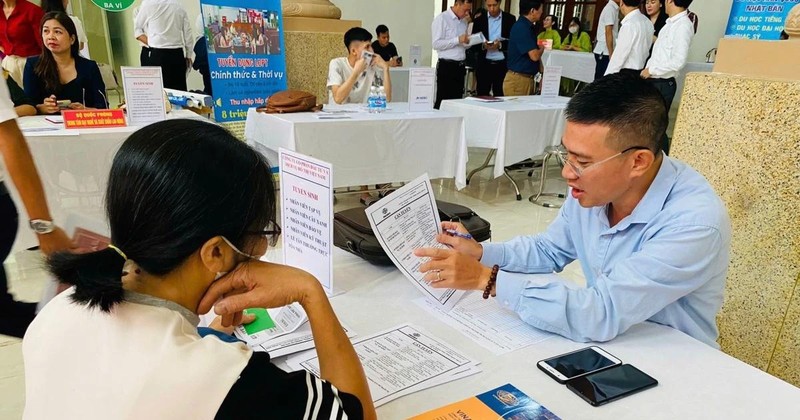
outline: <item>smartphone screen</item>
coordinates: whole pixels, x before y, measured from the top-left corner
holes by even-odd
[[[559,382],[563,383],[570,379],[608,368],[617,365],[621,364],[621,361],[598,347],[593,346],[573,352],[553,357],[539,362],[538,364],[539,368],[547,373]]]
[[[567,383],[567,387],[592,405],[598,406],[658,385],[658,381],[631,365],[626,364],[574,379]]]

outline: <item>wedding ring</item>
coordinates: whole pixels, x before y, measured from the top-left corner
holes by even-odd
[[[439,270],[436,271],[437,278],[437,282],[441,281],[441,271]]]

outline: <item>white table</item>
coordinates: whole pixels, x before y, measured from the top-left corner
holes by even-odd
[[[408,102],[409,72],[410,67],[392,67],[390,70],[390,74],[392,85],[392,102]]]
[[[434,318],[411,301],[422,296],[396,269],[371,265],[337,248],[334,253],[334,273],[337,286],[347,292],[331,299],[341,321],[353,328],[359,335],[364,336],[408,322],[423,328],[481,363],[482,373],[403,397],[378,408],[378,417],[382,419],[400,419],[473,396],[509,382],[564,419],[750,419],[780,419],[796,417],[800,406],[800,389],[782,381],[708,346],[674,329],[650,323],[638,324],[611,342],[597,344],[627,363],[636,366],[660,381],[657,387],[598,408],[593,407],[540,371],[535,365],[538,360],[590,345],[585,343],[578,343],[556,336],[545,341],[498,357],[455,330]]]
[[[596,63],[593,53],[587,52],[568,51],[558,50],[545,50],[543,54],[542,60],[545,70],[549,66],[562,66],[562,77],[576,80],[586,83],[590,83],[594,81]]]
[[[378,114],[368,114],[362,104],[336,107],[358,112],[349,113],[350,119],[322,120],[314,113],[272,114],[259,113],[254,109],[249,109],[245,131],[246,139],[267,157],[270,162],[276,162],[279,148],[291,150],[331,163],[334,171],[334,188],[405,181],[411,180],[427,172],[431,179],[442,178],[455,178],[457,188],[462,189],[466,184],[466,163],[468,159],[463,117],[442,111],[408,113],[408,104],[391,102],[386,113]]]
[[[44,187],[51,214],[57,223],[63,223],[67,214],[71,212],[93,216],[102,215],[104,211],[103,199],[113,158],[122,142],[139,127],[129,126],[125,127],[71,130],[62,129],[63,125],[52,125],[59,130],[47,131],[23,132],[33,156]],[[20,228],[18,232],[16,249],[33,246],[37,243],[27,224],[28,218],[12,182],[6,178],[6,184],[11,191],[20,215]],[[19,118],[18,123],[22,128],[47,124],[43,115]],[[208,120],[188,110],[176,110],[168,114],[168,119],[187,118]],[[193,141],[187,137],[186,141]]]
[[[493,150],[483,165],[472,172],[467,178],[467,183],[473,173],[488,167],[493,154],[495,159],[493,174],[495,178],[505,175],[510,179],[517,192],[517,200],[521,199],[517,185],[505,171],[505,167],[543,153],[546,147],[560,145],[565,122],[564,111],[569,98],[559,96],[553,103],[543,104],[540,96],[521,96],[517,97],[506,97],[504,102],[481,102],[474,99],[446,100],[442,102],[441,109],[464,117],[468,147],[487,148]]]

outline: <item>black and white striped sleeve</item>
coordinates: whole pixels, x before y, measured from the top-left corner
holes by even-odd
[[[237,381],[233,386],[217,412],[216,419],[262,419],[269,418],[292,419],[305,419],[358,420],[364,418],[361,404],[357,397],[347,393],[341,392],[328,382],[320,379],[306,371],[286,373],[271,363],[267,353],[254,353]]]

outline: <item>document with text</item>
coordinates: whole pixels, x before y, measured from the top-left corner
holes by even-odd
[[[419,248],[446,248],[436,241],[436,237],[441,231],[441,224],[435,199],[429,178],[426,173],[392,193],[366,209],[367,217],[379,243],[390,258],[407,279],[411,281],[426,297],[448,309],[452,308],[465,292],[452,289],[439,289],[431,287],[424,279],[424,274],[419,271],[420,266],[428,261],[414,255],[413,251]]]

